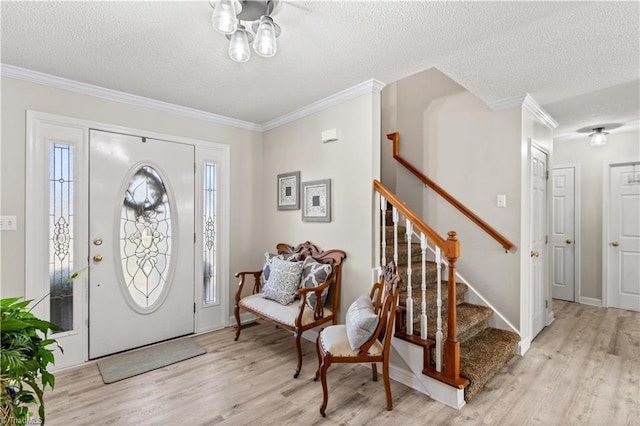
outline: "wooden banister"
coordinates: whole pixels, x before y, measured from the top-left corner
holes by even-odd
[[[516,246],[470,210],[435,182],[418,170],[406,160],[399,155],[399,132],[395,132],[387,135],[387,139],[393,141],[393,158],[408,170],[430,188],[443,198],[493,238],[500,243],[507,252]]]
[[[460,243],[457,239],[456,232],[450,231],[446,240],[442,237],[410,209],[391,191],[378,181],[373,180],[374,189],[399,213],[411,222],[412,227],[423,235],[436,246],[440,248],[446,257],[448,270],[448,315],[447,320],[448,334],[443,346],[444,362],[444,370],[441,374],[426,364],[423,373],[431,376],[448,384],[462,389],[470,382],[460,376],[460,344],[457,339],[456,288],[456,263],[460,255]],[[419,338],[412,336],[409,332],[409,337],[405,336],[404,339],[416,340]],[[408,261],[409,265],[411,261],[409,257]]]

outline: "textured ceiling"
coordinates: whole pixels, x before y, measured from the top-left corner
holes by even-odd
[[[389,83],[434,66],[486,102],[490,103],[529,93],[560,123],[557,134],[573,132],[579,128],[605,122],[630,123],[639,120],[640,76],[640,2],[493,2],[281,1],[273,17],[282,28],[276,57],[268,59],[254,55],[249,63],[237,64],[227,58],[227,40],[210,27],[211,9],[207,2],[18,2],[2,1],[2,63],[260,124],[373,78]]]

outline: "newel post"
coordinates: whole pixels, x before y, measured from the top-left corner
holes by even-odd
[[[457,339],[456,292],[456,262],[460,255],[460,243],[457,239],[457,234],[453,231],[449,231],[446,243],[446,250],[445,255],[448,262],[448,324],[447,337],[444,343],[444,375],[455,381],[459,380],[460,370],[460,344]]]

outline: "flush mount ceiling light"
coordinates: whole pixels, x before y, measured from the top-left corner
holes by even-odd
[[[597,127],[592,129],[593,133],[588,136],[591,138],[590,142],[591,146],[602,146],[606,144],[607,140],[606,135],[610,134],[608,132],[604,132],[605,127]]]
[[[215,30],[225,35],[230,41],[228,51],[229,57],[236,62],[247,62],[251,56],[250,44],[258,55],[265,57],[273,57],[277,51],[276,38],[280,35],[281,30],[271,17],[278,0],[248,0],[244,1],[232,0],[216,0],[208,2],[213,9],[212,24]],[[245,24],[251,27],[253,33],[247,30]]]

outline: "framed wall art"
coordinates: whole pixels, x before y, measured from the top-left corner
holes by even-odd
[[[296,210],[300,208],[300,199],[299,195],[300,191],[300,171],[286,173],[277,175],[277,206],[278,210]]]
[[[302,183],[302,220],[312,222],[331,222],[331,179],[318,180]]]

